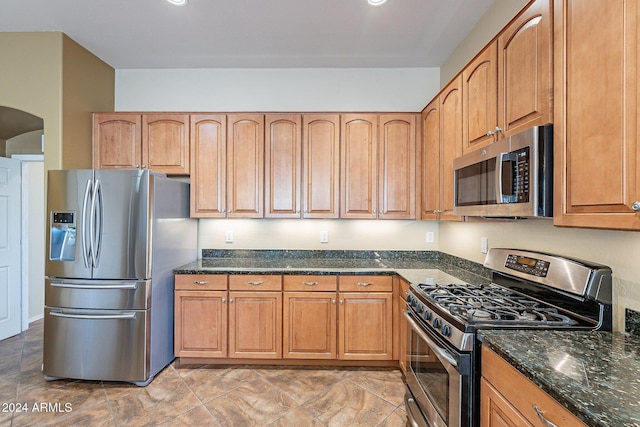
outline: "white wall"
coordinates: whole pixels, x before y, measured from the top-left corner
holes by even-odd
[[[363,69],[329,68],[325,69],[179,69],[167,70],[145,69],[128,69],[116,70],[116,88],[115,111],[217,111],[221,112],[244,111],[314,112],[333,111],[339,112],[354,111],[419,112],[439,90],[439,68]]]

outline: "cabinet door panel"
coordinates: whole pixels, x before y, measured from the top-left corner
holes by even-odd
[[[423,111],[421,117],[422,123],[422,208],[421,219],[430,220],[437,220],[438,216],[436,211],[440,209],[439,196],[440,198],[440,118],[440,98],[436,97]]]
[[[640,230],[640,213],[632,210],[633,203],[640,200],[640,157],[638,153],[637,109],[638,105],[638,28],[639,12],[637,2],[600,0],[587,2],[562,0],[555,9],[556,35],[555,79],[556,83],[554,132],[556,197],[554,205],[554,225]]]
[[[235,217],[258,218],[263,217],[264,157],[264,117],[260,115],[228,115],[227,174],[228,184],[227,191],[228,217]]]
[[[525,420],[523,416],[501,395],[484,379],[481,379],[481,427],[526,427],[533,425]]]
[[[378,119],[376,115],[362,115],[348,114],[342,116],[341,137],[341,218],[361,218],[372,219],[377,217],[377,129]]]
[[[322,292],[284,292],[283,321],[284,326],[283,341],[283,358],[300,359],[335,359],[337,354],[336,293]]]
[[[126,113],[95,113],[93,119],[93,167],[102,169],[139,168],[142,160],[141,145],[141,138],[142,118],[140,114]]]
[[[460,76],[454,80],[441,92],[440,99],[441,138],[440,159],[441,180],[440,189],[440,219],[459,221],[461,217],[453,215],[454,199],[454,177],[453,160],[462,155],[463,136],[462,131],[462,81]]]
[[[169,174],[189,174],[189,116],[185,114],[146,114],[141,117],[143,121],[142,136],[142,167]]]
[[[499,123],[506,137],[533,125],[544,125],[552,122],[552,45],[551,0],[537,0],[500,33],[498,40],[498,104],[500,111]]]
[[[497,48],[495,43],[491,43],[462,71],[463,85],[463,109],[464,113],[463,142],[463,152],[466,153],[487,145],[494,141],[494,137],[486,133],[494,130],[497,125]]]
[[[340,115],[303,115],[303,150],[304,162],[303,187],[303,218],[339,218],[339,188],[340,125]]]
[[[339,293],[339,351],[338,355],[340,359],[363,360],[391,360],[393,356],[393,297],[392,293]]]
[[[301,156],[301,133],[302,121],[300,115],[266,115],[265,120],[266,125],[265,156],[265,202],[266,206],[265,217],[294,218],[300,218],[300,202]]]
[[[242,358],[267,358],[280,359],[282,354],[282,292],[229,292],[229,357]]]
[[[415,194],[416,190],[415,179],[416,152],[415,129],[415,114],[391,114],[380,116],[380,137],[378,154],[379,160],[379,180],[378,187],[380,207],[378,217],[382,219],[415,219]]]
[[[227,357],[227,316],[226,291],[175,291],[175,356],[180,357]]]
[[[191,139],[190,143],[192,164],[190,193],[191,217],[202,217],[217,218],[225,216],[226,206],[226,115],[191,115],[190,134]]]

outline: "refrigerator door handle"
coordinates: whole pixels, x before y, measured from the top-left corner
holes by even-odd
[[[136,318],[136,313],[132,312],[119,314],[97,315],[73,314],[68,314],[60,312],[54,311],[49,312],[52,316],[64,318],[77,319],[103,320],[113,320],[117,319],[132,320]]]
[[[90,229],[90,255],[92,266],[98,268],[99,258],[101,227],[101,217],[98,210],[101,199],[100,181],[96,179],[94,190],[91,198],[89,227]]]
[[[90,263],[90,256],[91,248],[90,243],[87,242],[87,233],[89,232],[87,226],[87,217],[88,213],[87,210],[89,202],[89,199],[92,194],[93,187],[91,179],[86,182],[82,208],[82,240],[81,238],[82,245],[81,249],[84,262],[85,268],[89,268],[93,266]]]
[[[51,285],[53,287],[75,289],[108,290],[137,290],[137,283],[130,283],[107,285],[100,285],[78,284],[73,284],[61,282],[52,282]]]
[[[96,181],[97,206],[96,210],[97,220],[97,224],[96,228],[97,234],[97,244],[95,250],[96,267],[98,267],[101,253],[102,246],[103,224],[103,217],[104,209],[103,205],[102,188],[101,182],[98,178]]]

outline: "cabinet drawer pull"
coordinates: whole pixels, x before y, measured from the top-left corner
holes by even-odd
[[[300,283],[307,286],[314,286],[319,284],[319,282],[315,281],[304,281]]]
[[[193,284],[198,285],[205,285],[209,283],[209,281],[194,281]]]
[[[249,285],[254,286],[262,285],[265,282],[261,281],[250,281],[246,283]]]
[[[373,285],[373,283],[367,282],[359,282],[358,281],[357,286],[367,287]]]
[[[536,413],[539,419],[545,427],[557,427],[557,425],[548,420],[544,415],[544,411],[542,410],[534,403],[532,406]]]

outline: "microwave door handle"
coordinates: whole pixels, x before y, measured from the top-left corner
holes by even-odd
[[[506,172],[504,168],[504,162],[516,162],[516,157],[515,153],[511,152],[506,153],[500,153],[497,160],[496,183],[496,199],[497,203],[508,203],[513,202],[513,195],[505,195],[503,191],[503,184],[504,180],[503,177]],[[511,167],[511,172],[513,169]]]

